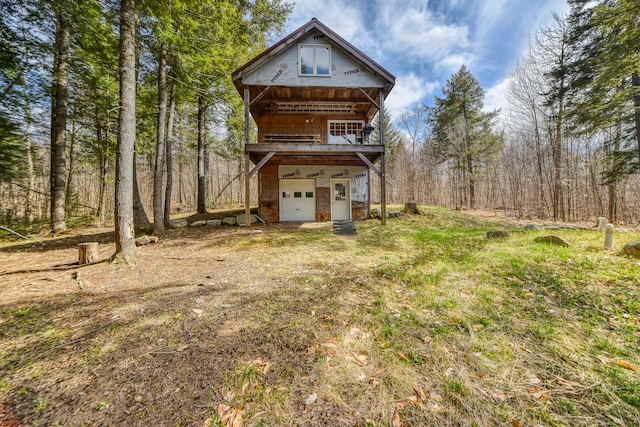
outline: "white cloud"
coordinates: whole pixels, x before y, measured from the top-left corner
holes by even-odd
[[[500,109],[504,111],[507,104],[506,96],[509,86],[509,78],[507,77],[490,88],[485,91],[484,111],[492,111],[496,109]]]
[[[396,77],[396,84],[385,102],[385,106],[393,118],[397,118],[403,113],[422,100],[426,96],[432,94],[438,86],[438,82],[428,82],[412,73]]]
[[[384,26],[387,35],[383,39],[385,50],[396,52],[400,52],[409,57],[432,61],[438,61],[469,45],[469,28],[465,25],[450,25],[439,22],[437,17],[423,6],[403,2],[391,1],[385,3],[380,13]]]
[[[470,53],[461,53],[457,54],[451,54],[444,58],[436,64],[436,70],[437,70],[444,74],[453,74],[457,72],[462,65],[467,65],[468,68],[473,68],[474,62],[474,56]]]

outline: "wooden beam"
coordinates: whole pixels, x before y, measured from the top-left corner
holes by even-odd
[[[350,144],[327,144],[305,143],[291,143],[286,142],[282,143],[267,143],[251,144],[245,145],[245,153],[262,153],[275,152],[279,153],[284,152],[295,152],[300,154],[311,153],[327,153],[346,154],[350,153],[355,155],[356,152],[369,153],[380,153],[384,151],[383,145],[372,145],[360,144],[356,145]]]
[[[250,162],[250,158],[249,154],[245,154],[245,172],[244,176],[245,182],[245,216],[246,226],[250,227],[250,178],[249,174]],[[244,92],[245,128],[245,148],[249,145],[250,141],[250,92],[248,88],[245,88]]]
[[[260,101],[266,94],[271,88],[271,86],[267,86],[264,90],[257,95],[254,99],[249,102],[249,106],[253,105],[255,103]]]
[[[244,120],[245,121],[244,126],[245,133],[244,136],[245,141],[245,145],[250,143],[250,108],[249,110],[250,104],[250,92],[248,88],[244,88],[244,111],[245,115]]]
[[[383,149],[381,156],[381,177],[380,175],[381,183],[381,221],[382,225],[386,225],[386,219],[387,215],[386,206],[386,179],[384,145],[385,147],[384,109],[384,89],[380,89],[379,94],[379,114],[378,118],[379,126],[380,143]]]
[[[356,155],[373,171],[380,177],[382,177],[382,175],[380,171],[366,158],[361,152],[356,152]]]
[[[270,152],[250,171],[249,175],[249,179],[250,178],[256,174],[260,169],[261,168],[275,155],[275,152]]]
[[[376,108],[380,109],[380,105],[372,98],[361,88],[359,88],[359,89],[372,104],[376,106]]]

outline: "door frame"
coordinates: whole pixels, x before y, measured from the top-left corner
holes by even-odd
[[[347,188],[345,193],[346,193],[348,208],[348,217],[347,221],[352,221],[352,212],[351,189],[351,178],[338,178],[330,180],[330,189],[331,211],[331,220],[333,221],[335,220],[334,211],[334,204],[335,200],[334,187],[335,183],[342,182],[346,183]]]

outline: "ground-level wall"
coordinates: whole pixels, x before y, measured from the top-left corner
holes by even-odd
[[[308,165],[302,166],[269,164],[262,167],[259,173],[259,214],[266,222],[280,222],[280,180],[297,179],[315,179],[315,196],[316,212],[315,217],[316,221],[327,221],[331,220],[332,197],[331,192],[331,179],[348,179],[350,184],[351,218],[355,220],[367,219],[369,212],[369,176],[368,169],[363,166],[323,165]]]

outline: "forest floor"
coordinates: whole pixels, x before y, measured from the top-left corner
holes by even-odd
[[[135,265],[106,262],[115,249],[112,229],[77,229],[64,236],[0,242],[0,426],[35,425],[299,426],[546,425],[640,425],[640,263],[619,253],[623,242],[640,240],[638,229],[617,233],[614,252],[601,251],[602,235],[594,230],[553,230],[572,243],[570,248],[533,244],[533,238],[546,232],[523,232],[521,223],[422,206],[422,214],[392,219],[383,228],[377,220],[357,222],[357,236],[335,236],[329,223],[287,224],[257,224],[251,227],[192,227],[168,230],[157,243],[139,247]],[[100,263],[77,266],[79,242],[100,241]],[[502,240],[486,240],[486,230],[508,228],[512,236]]]

